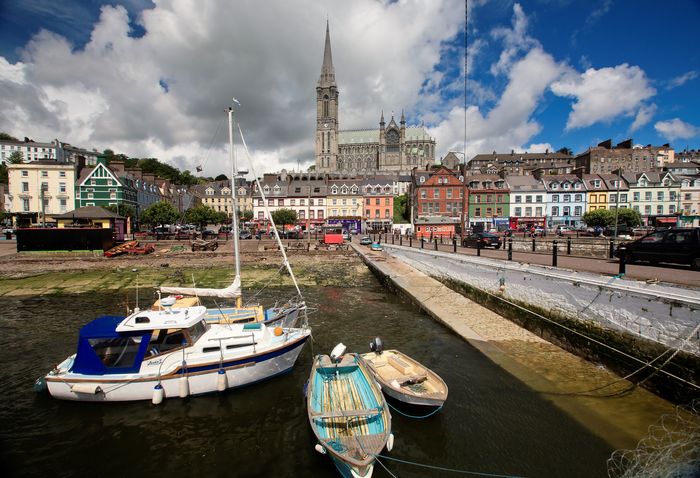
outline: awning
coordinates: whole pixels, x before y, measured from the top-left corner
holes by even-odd
[[[656,220],[656,222],[661,223],[674,223],[674,225],[677,221],[677,218],[675,217],[657,217]]]

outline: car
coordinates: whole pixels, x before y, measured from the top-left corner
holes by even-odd
[[[14,229],[10,227],[6,227],[2,229],[2,233],[3,235],[8,234],[14,234]]]
[[[695,270],[700,270],[700,227],[692,228],[673,228],[662,230],[658,230],[634,241],[620,244],[616,252],[616,257],[624,257],[626,263],[631,263],[638,261],[646,261],[653,265],[660,262],[688,265]]]
[[[253,236],[251,232],[247,230],[241,230],[239,234],[239,239],[245,240],[250,239],[252,239]]]
[[[372,239],[368,236],[363,236],[360,240],[360,245],[371,245],[372,243]]]
[[[382,246],[380,243],[374,242],[371,245],[371,250],[374,251],[382,251]]]
[[[343,230],[342,235],[344,240],[349,241],[350,239],[350,235],[347,230]]]
[[[214,237],[218,236],[218,233],[210,229],[205,229],[201,231],[201,235],[203,239],[209,237]]]
[[[574,234],[575,232],[572,228],[565,226],[558,226],[555,231],[556,235],[561,236]]]
[[[498,235],[486,232],[477,232],[479,233],[474,233],[468,236],[463,239],[462,244],[465,247],[478,247],[480,248],[493,247],[498,250],[501,246],[501,240]]]

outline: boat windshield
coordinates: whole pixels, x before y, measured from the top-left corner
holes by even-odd
[[[153,356],[162,354],[182,347],[187,345],[187,339],[183,329],[160,329],[154,331],[148,346],[147,356]]]
[[[142,337],[140,336],[127,336],[123,337],[103,338],[94,338],[88,339],[90,345],[99,359],[107,369],[126,368],[134,366],[138,353]]]
[[[208,327],[205,321],[203,320],[191,326],[188,330],[190,338],[192,344],[196,343],[199,338],[205,333]]]

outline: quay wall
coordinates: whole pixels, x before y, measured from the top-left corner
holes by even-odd
[[[700,292],[693,290],[547,267],[396,246],[384,244],[384,250],[389,254],[502,315],[543,338],[587,359],[605,365],[623,376],[638,370],[647,362],[663,366],[661,372],[647,366],[632,378],[660,395],[680,403],[690,396],[697,396],[697,389],[682,381],[700,384]]]

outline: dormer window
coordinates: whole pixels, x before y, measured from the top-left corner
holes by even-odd
[[[221,191],[223,195],[229,195],[231,192],[232,191],[228,188],[223,188],[225,189],[221,189],[223,190]]]
[[[265,193],[269,193],[270,189],[268,185],[265,185],[263,188],[263,189]]]
[[[425,177],[423,176],[422,175],[419,179],[419,181],[421,184],[425,182]]]
[[[567,183],[563,183],[562,186],[563,189],[568,190],[569,188],[569,184]]]
[[[550,185],[552,190],[557,190],[558,188],[558,184],[556,183],[551,183]]]
[[[357,186],[355,186],[353,185],[351,189],[351,193],[353,194],[357,194],[358,190]]]
[[[600,180],[594,180],[593,183],[594,188],[600,188]]]
[[[280,189],[279,185],[275,185],[273,189],[274,192],[277,193],[281,190]]]
[[[331,193],[334,195],[338,194],[338,190],[337,185],[336,187],[335,185],[331,187]]]
[[[347,194],[348,190],[348,188],[346,186],[342,186],[341,190],[341,194]]]
[[[578,190],[581,189],[581,184],[579,183],[575,183],[574,185],[574,189]]]
[[[206,195],[210,196],[214,195],[214,190],[212,188],[208,188],[206,191]]]

